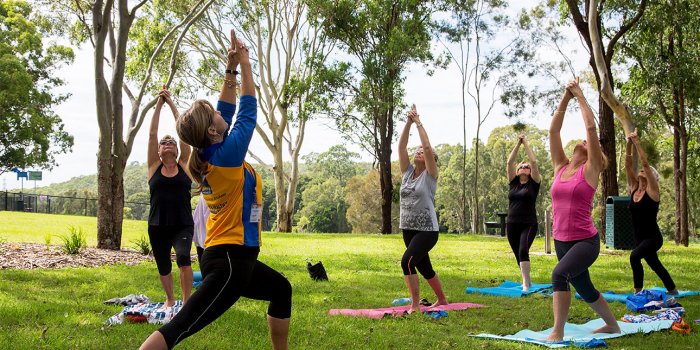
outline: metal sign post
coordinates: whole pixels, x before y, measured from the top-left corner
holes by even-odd
[[[28,176],[28,180],[32,180],[34,181],[34,185],[35,193],[36,195],[36,181],[41,181],[42,179],[42,172],[40,171],[29,171],[27,172]]]
[[[550,220],[550,212],[547,210],[545,210],[545,251],[547,254],[551,254],[551,236],[552,236]]]

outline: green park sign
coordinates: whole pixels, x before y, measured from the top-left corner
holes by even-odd
[[[42,179],[42,172],[40,171],[28,171],[28,180],[41,181]]]

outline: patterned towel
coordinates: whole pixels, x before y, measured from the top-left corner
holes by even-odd
[[[655,321],[666,320],[670,320],[676,322],[680,321],[682,318],[680,314],[676,310],[671,309],[652,315],[641,314],[639,315],[631,315],[627,314],[622,317],[622,321],[630,323],[647,323]]]
[[[151,303],[150,299],[146,296],[142,294],[130,294],[124,297],[110,299],[104,302],[104,304],[114,304],[126,306],[135,305],[141,303]]]
[[[122,324],[124,320],[135,323],[146,322],[150,324],[166,324],[179,312],[182,307],[182,301],[178,299],[172,307],[164,307],[164,302],[154,303],[140,303],[135,305],[127,306],[120,312],[112,316],[104,322],[107,325]]]

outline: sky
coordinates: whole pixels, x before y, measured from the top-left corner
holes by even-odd
[[[56,111],[65,124],[65,130],[75,138],[72,152],[55,156],[58,164],[51,171],[32,168],[23,170],[43,170],[43,179],[35,184],[39,187],[67,181],[74,177],[97,173],[96,156],[98,141],[98,131],[95,101],[92,46],[84,45],[75,49],[76,57],[72,64],[57,71],[57,75],[65,79],[66,84],[57,91],[71,93],[71,97],[57,107]],[[444,70],[438,70],[430,77],[421,63],[408,66],[404,84],[406,105],[416,104],[420,117],[432,144],[463,144],[461,92],[459,71],[453,64]],[[334,130],[332,121],[317,119],[308,123],[301,154],[321,153],[338,144],[345,144],[347,148],[360,154],[362,161],[371,161],[371,155],[357,146],[346,142],[340,134]],[[145,162],[150,112],[137,135],[129,162]],[[571,113],[571,117],[566,119],[562,131],[563,144],[572,139],[584,137],[582,119]],[[514,123],[503,115],[498,104],[482,127],[480,136],[484,141],[494,128]],[[552,110],[542,110],[533,117],[523,117],[518,120],[545,129],[549,127]],[[249,149],[271,165],[272,157],[259,135],[255,134]],[[173,119],[168,109],[163,109],[161,113],[159,135],[169,134],[176,135]],[[476,135],[475,107],[467,102],[467,134],[468,144]],[[22,185],[14,173],[2,174],[2,189],[19,189]],[[569,35],[568,52],[582,51],[575,29],[572,25],[564,34]],[[585,56],[573,61],[574,68],[579,72],[589,69]],[[420,142],[416,133],[412,131],[409,146],[416,145]],[[396,130],[400,133],[404,124],[403,119],[396,122]],[[589,102],[597,99],[589,89],[586,93]],[[35,183],[24,180],[23,188],[33,188]],[[216,96],[205,96],[212,102],[216,102]],[[544,50],[539,54],[545,56],[553,54]],[[437,42],[433,44],[435,50],[442,49]],[[125,108],[130,107],[129,103],[125,100]],[[284,156],[288,161],[289,156],[286,152]],[[392,158],[398,158],[395,151]],[[125,115],[125,124],[129,121]],[[252,164],[256,161],[249,159]]]

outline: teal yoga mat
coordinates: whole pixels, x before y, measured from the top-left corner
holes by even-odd
[[[496,287],[479,288],[467,287],[465,292],[469,294],[474,293],[478,293],[487,295],[509,297],[517,298],[534,293],[551,292],[552,284],[532,284],[528,292],[522,292],[522,283],[510,281],[506,281]]]
[[[554,343],[545,341],[551,332],[552,328],[541,331],[523,330],[511,335],[507,335],[503,336],[490,334],[485,334],[471,335],[476,337],[524,342],[542,345],[551,348],[558,348],[570,346],[578,346],[583,347],[587,344],[592,345],[600,342],[600,340],[614,338],[637,333],[648,333],[671,328],[673,321],[665,320],[646,323],[627,323],[618,321],[622,332],[615,334],[600,333],[592,334],[591,331],[600,328],[606,323],[601,319],[596,319],[581,325],[567,323],[565,326],[564,337],[564,341]]]

